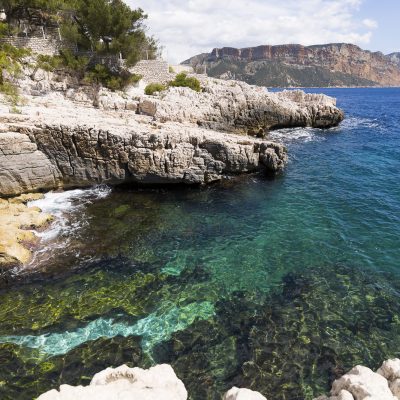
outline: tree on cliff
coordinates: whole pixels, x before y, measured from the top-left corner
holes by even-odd
[[[22,21],[29,24],[47,26],[56,22],[60,27],[64,39],[84,50],[91,50],[101,53],[122,54],[129,64],[134,64],[146,51],[148,58],[154,58],[157,51],[157,44],[155,40],[147,35],[144,22],[147,17],[141,8],[131,9],[123,0],[0,0],[0,10],[4,10],[10,34],[13,27],[19,27]]]
[[[148,51],[154,57],[157,50],[157,46],[154,39],[146,35],[144,21],[148,17],[144,13],[142,9],[132,9],[121,0],[80,0],[79,5],[76,10],[75,21],[77,22],[81,36],[81,44],[85,47],[90,47],[98,51],[110,53],[121,53],[130,65],[138,60],[144,51]]]

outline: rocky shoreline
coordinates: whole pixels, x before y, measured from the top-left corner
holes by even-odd
[[[18,113],[11,113],[6,102],[0,102],[0,198],[10,198],[21,194],[90,186],[100,184],[116,185],[130,183],[141,185],[203,185],[241,174],[258,172],[277,173],[283,169],[288,159],[286,148],[281,144],[268,140],[268,131],[272,129],[294,127],[306,127],[327,128],[336,126],[345,118],[334,99],[324,95],[306,94],[300,91],[287,91],[279,93],[269,93],[265,89],[234,81],[229,82],[200,76],[202,91],[198,93],[188,88],[171,88],[155,96],[145,96],[142,89],[133,87],[123,93],[115,93],[106,89],[80,85],[72,77],[39,70],[33,74],[28,69],[17,83],[25,100]],[[31,257],[24,240],[15,235],[13,240],[1,238],[0,267],[15,266],[17,261],[23,264]],[[20,248],[20,254],[16,257],[6,249]],[[35,240],[31,235],[28,242]]]
[[[113,400],[122,399],[149,400],[186,400],[189,396],[183,383],[175,374],[171,366],[164,364],[145,370],[138,368],[130,368],[125,365],[115,368],[108,368],[96,374],[88,387],[78,386],[61,385],[59,391],[53,389],[39,396],[37,400],[57,400],[80,399],[84,400],[101,399]],[[321,396],[313,400],[395,400],[400,398],[400,359],[392,359],[384,362],[380,368],[375,372],[365,366],[357,366],[334,382],[329,396]],[[233,387],[223,395],[223,400],[267,400],[262,394],[248,389]]]

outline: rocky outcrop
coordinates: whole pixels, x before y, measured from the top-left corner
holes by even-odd
[[[11,115],[5,106],[0,107],[0,196],[12,196],[22,193],[59,188],[82,187],[100,183],[115,184],[130,182],[144,184],[205,184],[219,180],[224,177],[263,170],[274,172],[282,170],[287,159],[286,149],[280,144],[258,139],[252,136],[266,137],[268,129],[282,127],[301,126],[328,127],[337,125],[343,118],[343,112],[336,107],[335,100],[323,95],[310,95],[299,92],[268,93],[264,90],[241,82],[228,83],[206,78],[201,82],[205,90],[200,94],[187,88],[172,88],[158,96],[137,95],[129,99],[127,95],[102,91],[97,108],[93,107],[87,88],[68,89],[57,91],[54,85],[43,84],[43,96],[32,96],[31,86],[27,83],[21,86],[27,94],[28,104],[21,108],[22,115]],[[254,136],[242,135],[249,133]]]
[[[223,177],[265,169],[274,172],[281,170],[285,164],[287,156],[285,147],[276,143],[189,127],[153,124],[139,125],[132,131],[132,126],[100,128],[84,126],[45,124],[36,126],[31,124],[18,123],[8,126],[14,131],[6,133],[6,137],[15,142],[30,143],[31,154],[26,152],[0,155],[0,196],[10,196],[25,192],[61,188],[82,187],[99,183],[116,184],[131,182],[145,184],[201,184],[213,182]],[[38,159],[43,160],[39,170]]]
[[[109,368],[100,372],[94,376],[89,386],[85,387],[81,386],[75,387],[67,385],[61,385],[59,391],[54,389],[41,395],[37,400],[68,400],[72,399],[89,400],[126,400],[130,399],[143,400],[187,400],[187,393],[183,383],[176,376],[172,368],[166,364],[153,367],[148,370],[144,370],[139,368],[128,368],[125,364],[115,369]]]
[[[386,56],[380,52],[372,52],[364,50],[354,44],[334,43],[330,44],[309,46],[295,45],[281,45],[273,46],[265,45],[241,49],[228,47],[213,49],[211,53],[195,56],[183,63],[207,66],[207,71],[210,76],[219,77],[227,76],[253,83],[268,86],[364,86],[369,85],[400,86],[400,69],[396,53]]]
[[[53,218],[48,214],[42,213],[38,207],[29,207],[25,204],[29,201],[43,197],[41,194],[32,194],[30,195],[24,195],[7,200],[0,198],[0,273],[7,269],[29,262],[31,258],[31,253],[29,249],[36,243],[37,239],[32,230],[42,228],[49,224]]]
[[[189,122],[205,128],[243,134],[264,135],[267,130],[285,127],[307,127],[326,128],[337,126],[344,118],[343,112],[336,107],[336,100],[325,95],[307,94],[301,91],[286,91],[279,93],[269,93],[265,89],[250,86],[244,82],[233,81],[228,84],[221,80],[202,78],[204,91],[200,93],[195,92],[187,88],[172,88],[157,99],[141,99],[139,106],[139,111],[152,116],[163,122],[168,121]]]

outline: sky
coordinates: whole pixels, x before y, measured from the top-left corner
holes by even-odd
[[[146,23],[149,33],[159,40],[160,45],[164,48],[163,57],[172,63],[178,63],[194,55],[204,52],[209,52],[215,47],[247,47],[268,44],[273,45],[295,43],[306,45],[339,42],[354,43],[367,50],[381,51],[385,54],[400,50],[400,0],[167,0],[126,0],[132,8],[140,7],[149,15]]]

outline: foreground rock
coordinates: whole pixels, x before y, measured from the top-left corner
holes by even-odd
[[[67,385],[61,385],[60,391],[52,390],[41,395],[37,400],[70,400],[74,399],[78,400],[126,400],[130,399],[143,400],[187,400],[187,393],[183,383],[176,376],[172,368],[168,365],[163,364],[146,370],[138,368],[129,368],[125,365],[119,367],[114,369],[110,368],[100,372],[94,376],[89,386],[85,387],[80,386],[74,387]]]
[[[38,207],[29,207],[25,204],[31,200],[35,200],[43,196],[39,194],[25,195],[7,200],[0,199],[0,271],[14,267],[29,262],[31,258],[31,251],[28,249],[36,243],[37,239],[35,235],[31,230],[34,229],[39,229],[49,224],[52,218],[49,214],[42,213]]]
[[[37,400],[67,400],[72,399],[89,400],[93,399],[116,400],[128,399],[143,400],[187,400],[187,393],[183,383],[178,379],[170,366],[164,364],[145,370],[138,368],[129,368],[124,365],[115,369],[109,368],[95,375],[89,387],[61,385],[59,392],[54,389],[40,396]],[[392,359],[384,362],[376,373],[368,368],[361,366],[357,366],[332,384],[331,396],[321,396],[313,400],[396,400],[400,398],[400,359]],[[234,387],[223,395],[223,400],[267,400],[262,394],[248,389],[241,389]]]
[[[373,372],[369,367],[357,366],[333,383],[331,392],[331,396],[322,396],[315,400],[396,400],[400,398],[400,359],[392,359],[384,362],[377,372]]]

